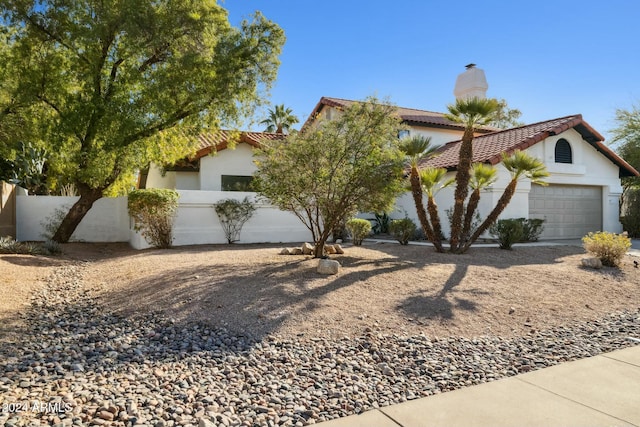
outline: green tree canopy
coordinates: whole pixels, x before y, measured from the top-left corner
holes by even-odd
[[[259,193],[281,209],[293,212],[311,232],[315,243],[315,256],[321,256],[326,241],[334,227],[340,220],[358,211],[369,212],[379,212],[388,210],[403,189],[403,156],[398,147],[397,134],[399,123],[392,106],[380,103],[373,98],[364,102],[356,103],[342,111],[337,119],[320,123],[314,127],[280,141],[269,141],[256,161],[258,168],[255,181]]]
[[[616,127],[611,131],[613,135],[612,142],[619,144],[617,151],[625,160],[637,170],[640,170],[640,106],[634,105],[629,109],[617,109],[615,115]],[[640,180],[638,177],[624,178],[625,188],[631,185],[640,186]]]
[[[226,11],[213,0],[140,0],[134,1],[98,0],[6,0],[2,3],[3,31],[12,37],[4,37],[2,49],[9,49],[14,60],[8,73],[13,79],[6,99],[19,99],[22,106],[27,101],[44,112],[33,129],[55,155],[49,160],[77,186],[81,198],[71,209],[53,238],[60,242],[67,241],[86,213],[108,188],[118,184],[119,180],[151,162],[168,164],[194,151],[195,136],[202,128],[237,123],[263,101],[268,89],[276,77],[284,34],[278,26],[258,13],[237,28],[230,25]]]
[[[522,126],[526,123],[518,120],[521,117],[522,113],[519,109],[513,109],[509,107],[505,99],[499,99],[498,102],[498,108],[494,115],[493,119],[487,125],[502,129],[506,129],[514,127]]]

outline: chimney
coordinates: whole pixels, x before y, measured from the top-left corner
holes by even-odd
[[[454,94],[457,99],[467,99],[475,97],[483,99],[486,98],[486,93],[488,86],[484,72],[482,69],[476,68],[476,64],[471,63],[465,66],[466,71],[457,76],[454,90]]]

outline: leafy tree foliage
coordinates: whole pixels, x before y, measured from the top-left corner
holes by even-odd
[[[236,123],[263,101],[266,93],[276,76],[284,34],[278,26],[258,13],[238,28],[230,26],[226,10],[211,0],[140,0],[134,1],[98,0],[4,0],[2,6],[4,39],[0,53],[9,51],[14,60],[0,71],[11,76],[10,84],[4,85],[0,107],[14,111],[38,138],[50,144],[49,152],[57,155],[51,159],[78,189],[80,198],[68,213],[54,237],[55,241],[66,242],[91,206],[109,189],[152,161],[161,164],[169,164],[193,151],[196,143],[194,136],[203,128]],[[25,118],[29,108],[41,112],[35,124]]]
[[[282,134],[284,133],[288,133],[293,125],[299,122],[298,118],[294,115],[291,108],[285,108],[284,103],[279,105],[276,105],[274,109],[269,109],[267,118],[259,123],[267,126],[265,130],[267,132],[273,132]]]
[[[293,212],[311,232],[315,243],[315,257],[322,256],[325,242],[339,222],[356,211],[375,212],[387,211],[393,204],[397,195],[402,191],[403,157],[398,148],[397,131],[399,123],[392,106],[369,99],[344,109],[337,119],[320,123],[315,127],[288,137],[282,141],[270,141],[264,146],[256,163],[258,167],[255,181],[259,193],[281,209]]]
[[[615,115],[615,121],[617,126],[612,130],[613,137],[611,142],[619,144],[617,151],[627,162],[637,170],[640,170],[640,105],[634,105],[629,109],[617,109]],[[640,177],[623,178],[623,184],[625,187],[634,186],[640,186]]]
[[[493,119],[487,125],[502,129],[506,129],[514,127],[522,126],[526,123],[518,120],[521,117],[522,113],[519,109],[513,109],[509,107],[505,99],[499,99],[498,102],[498,108],[494,115]]]

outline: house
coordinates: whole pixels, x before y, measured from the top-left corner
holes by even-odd
[[[478,209],[482,217],[486,216],[493,208],[510,180],[510,173],[500,165],[501,154],[521,150],[543,161],[549,173],[548,186],[534,185],[526,181],[518,183],[516,194],[500,218],[545,218],[543,239],[567,239],[580,238],[589,232],[602,230],[619,233],[622,229],[619,219],[619,202],[622,191],[621,178],[638,175],[637,171],[604,144],[604,138],[578,114],[505,130],[484,127],[477,130],[474,140],[474,161],[496,165],[499,171],[497,183],[483,192]],[[464,126],[450,121],[441,113],[398,107],[397,114],[407,128],[401,136],[423,135],[431,137],[432,144],[439,146],[438,155],[422,164],[447,169],[454,175],[458,162],[459,149]],[[469,63],[466,71],[459,76],[454,92],[457,97],[484,96],[488,87],[482,71]],[[302,128],[313,126],[322,120],[331,120],[342,109],[357,101],[323,96]],[[453,187],[442,189],[436,197],[444,233],[448,237],[447,209],[453,206]],[[408,193],[398,199],[392,217],[409,217],[417,221],[417,216],[412,196]]]
[[[220,223],[213,209],[214,204],[226,199],[243,200],[246,196],[256,207],[255,213],[242,229],[239,243],[286,242],[310,241],[311,233],[293,213],[281,211],[264,200],[256,198],[256,194],[250,191],[249,184],[257,167],[253,161],[253,150],[266,141],[281,139],[286,135],[274,133],[220,130],[214,133],[203,133],[198,138],[198,149],[194,156],[163,168],[152,164],[147,173],[142,175],[139,181],[139,188],[168,188],[178,190],[180,198],[177,216],[174,225],[174,245],[226,243],[226,238]],[[131,237],[130,244],[135,248],[140,249],[148,246],[142,237],[136,234]]]
[[[213,133],[204,133],[198,136],[198,149],[194,156],[163,168],[157,165],[151,165],[148,172],[142,175],[139,184],[139,188],[169,188],[179,190],[225,191],[247,191],[249,183],[256,169],[253,159],[253,150],[260,146],[261,142],[272,140],[283,139],[285,135],[276,133],[258,132],[241,132],[225,130],[220,130]]]

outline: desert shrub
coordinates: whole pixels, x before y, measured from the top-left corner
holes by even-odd
[[[621,207],[621,214],[620,221],[630,237],[640,237],[640,188],[630,188],[625,191],[624,196],[624,201]]]
[[[532,219],[519,218],[518,220],[522,222],[523,232],[521,241],[528,242],[537,241],[544,228],[543,224],[545,220],[541,219],[532,218]]]
[[[5,237],[0,237],[0,253],[9,254],[14,254],[23,253],[21,247],[22,245],[14,240],[10,235]]]
[[[489,230],[492,235],[497,236],[501,249],[511,250],[513,244],[522,240],[523,232],[523,225],[520,219],[501,219],[492,225]]]
[[[62,246],[58,242],[51,240],[46,240],[41,246],[43,250],[47,253],[51,255],[55,255],[63,253],[62,252]]]
[[[585,249],[596,257],[600,259],[603,265],[613,267],[618,266],[625,254],[631,246],[631,241],[628,237],[618,234],[606,232],[600,232],[594,233],[592,232],[582,238],[583,245]]]
[[[170,248],[172,244],[173,238],[172,231],[174,219],[177,211],[179,196],[175,190],[165,189],[143,189],[132,191],[128,197],[128,210],[130,215],[135,221],[134,229],[140,232],[147,242],[153,246],[159,248]]]
[[[409,218],[405,218],[401,219],[392,220],[389,225],[389,231],[395,239],[399,241],[401,245],[407,245],[409,241],[413,238],[416,233],[417,229],[416,224]]]
[[[33,242],[16,242],[10,235],[5,237],[0,237],[0,253],[5,254],[15,254],[38,255],[52,255],[61,253],[60,245],[56,243],[59,246],[57,251],[50,250],[46,245]]]
[[[235,199],[226,199],[214,204],[215,211],[220,221],[226,237],[229,244],[233,243],[239,240],[242,227],[252,216],[256,209],[246,196],[242,201]]]
[[[375,217],[369,221],[373,222],[372,226],[372,230],[374,234],[385,234],[390,232],[389,228],[391,220],[387,213],[383,212],[384,213],[374,213]]]
[[[370,221],[365,219],[355,218],[349,219],[346,224],[346,227],[350,234],[354,245],[360,246],[364,238],[368,236],[371,232],[372,228]]]

